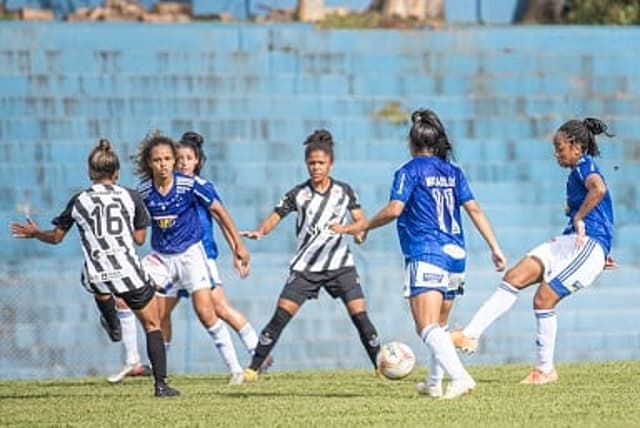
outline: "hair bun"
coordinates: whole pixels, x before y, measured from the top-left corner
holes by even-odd
[[[605,123],[600,120],[596,118],[585,118],[582,122],[589,131],[594,135],[604,134],[611,137],[615,135],[607,132],[608,127]]]
[[[111,146],[109,140],[105,138],[101,138],[98,145],[101,150],[105,150],[106,151],[110,150]]]
[[[327,144],[331,146],[334,144],[332,136],[330,132],[324,129],[319,129],[321,130],[316,130],[304,141],[303,145],[307,145],[313,143],[322,143]]]
[[[195,144],[200,147],[201,147],[204,142],[204,138],[199,133],[191,131],[188,131],[183,134],[181,138],[180,142],[186,142]]]

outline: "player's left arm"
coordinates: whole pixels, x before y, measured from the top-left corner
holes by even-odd
[[[67,231],[58,226],[53,229],[47,230],[40,230],[36,222],[31,219],[28,216],[25,223],[11,223],[10,226],[13,238],[18,238],[29,239],[34,238],[46,243],[55,245],[60,243],[66,235]]]
[[[340,234],[349,234],[354,235],[354,241],[358,244],[362,243],[366,238],[366,233],[363,231],[367,224],[367,219],[363,209],[361,208],[355,208],[350,210],[352,222],[348,224],[333,223],[328,227],[334,232]]]
[[[225,238],[234,256],[234,266],[238,271],[243,279],[249,274],[250,265],[249,264],[250,256],[230,215],[226,209],[217,198],[209,207],[209,211],[220,227]]]
[[[503,271],[506,267],[506,258],[502,252],[494,233],[490,222],[476,201],[472,199],[467,201],[462,205],[476,228],[488,245],[492,255],[492,260],[497,271]]]

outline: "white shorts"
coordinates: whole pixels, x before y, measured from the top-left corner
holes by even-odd
[[[581,249],[576,248],[577,234],[557,236],[533,249],[528,255],[539,259],[544,267],[543,280],[562,298],[592,284],[603,270],[605,262],[605,255],[601,246],[594,240],[587,237],[585,245]]]
[[[434,290],[440,291],[447,300],[451,300],[458,294],[463,294],[464,277],[465,273],[452,273],[432,264],[422,261],[411,261],[405,264],[405,272],[404,297],[413,297],[424,292]]]
[[[157,285],[162,289],[173,292],[175,289],[176,296],[180,289],[190,293],[203,288],[209,289],[212,285],[211,278],[211,273],[205,251],[201,243],[199,242],[190,247],[182,253],[178,254],[165,254],[153,252],[142,259],[142,264],[145,270]]]

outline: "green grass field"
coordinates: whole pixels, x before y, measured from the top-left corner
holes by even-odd
[[[120,385],[111,386],[102,378],[81,378],[41,381],[0,381],[0,426],[147,427],[360,427],[364,426],[393,427],[640,427],[640,362],[622,362],[570,364],[557,366],[561,381],[556,385],[533,386],[517,384],[529,369],[523,365],[487,366],[471,366],[469,370],[479,384],[473,394],[451,401],[437,400],[415,394],[415,383],[425,374],[424,369],[418,369],[408,378],[398,381],[378,380],[371,371],[328,371],[276,372],[266,375],[256,384],[228,387],[225,376],[172,376],[172,384],[182,391],[181,398],[159,399],[152,397],[152,385],[150,378],[130,378]]]

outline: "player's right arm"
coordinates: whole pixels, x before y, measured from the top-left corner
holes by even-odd
[[[250,231],[240,231],[241,236],[251,239],[258,240],[262,239],[266,235],[272,231],[279,223],[281,219],[280,215],[276,212],[272,212],[268,217],[263,220],[256,230]]]
[[[20,238],[29,239],[34,238],[49,244],[59,244],[64,238],[67,231],[59,227],[46,231],[40,230],[38,225],[30,218],[28,216],[25,223],[11,223],[10,226],[13,238]]]

